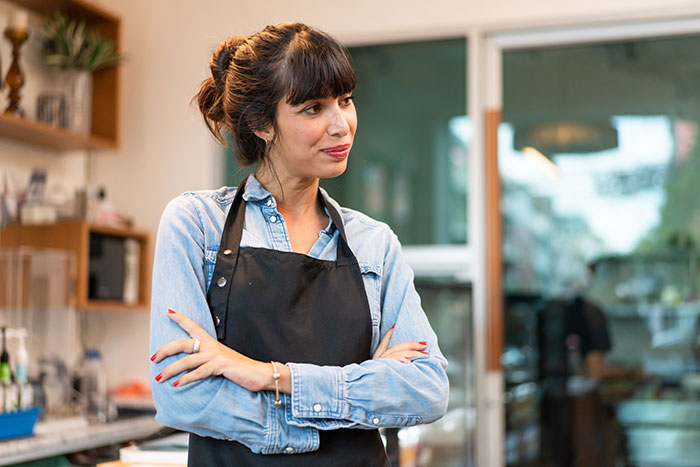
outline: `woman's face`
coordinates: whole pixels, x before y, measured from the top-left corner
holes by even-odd
[[[277,106],[276,141],[269,153],[271,163],[278,174],[300,179],[336,177],[344,172],[347,166],[347,157],[352,145],[357,125],[357,117],[352,95],[350,93],[337,97],[330,97],[310,100],[298,105],[291,105],[282,100]]]

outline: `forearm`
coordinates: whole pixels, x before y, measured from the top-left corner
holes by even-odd
[[[407,426],[434,421],[442,416],[446,410],[449,393],[449,386],[445,372],[446,362],[442,356],[428,356],[418,358],[407,364],[391,359],[369,360],[360,364],[353,364],[342,367],[289,363],[292,385],[288,423],[301,427],[308,426],[324,429],[355,426],[369,428]]]

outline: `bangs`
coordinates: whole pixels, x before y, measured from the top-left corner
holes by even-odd
[[[311,34],[299,34],[293,41],[288,49],[285,66],[283,92],[286,97],[286,102],[291,105],[299,105],[309,100],[330,97],[336,97],[352,92],[355,88],[357,83],[349,55],[346,50],[333,39],[314,30]]]

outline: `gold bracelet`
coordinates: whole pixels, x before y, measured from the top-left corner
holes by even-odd
[[[273,368],[273,378],[275,386],[275,394],[274,407],[279,409],[282,405],[282,403],[279,396],[279,382],[280,374],[277,370],[275,363],[272,361],[270,362]]]

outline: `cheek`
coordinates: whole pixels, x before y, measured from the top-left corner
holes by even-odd
[[[348,116],[347,121],[348,125],[350,129],[350,132],[353,136],[355,133],[357,128],[358,122],[356,111],[353,106],[352,113]]]

